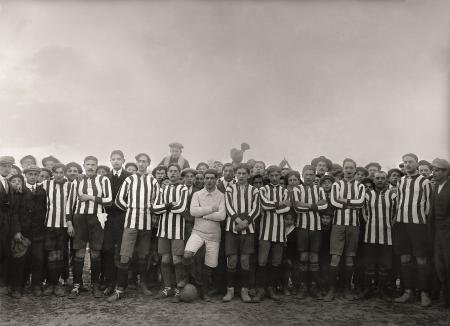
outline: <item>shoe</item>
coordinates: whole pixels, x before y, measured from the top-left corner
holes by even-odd
[[[203,301],[208,302],[212,302],[212,298],[205,292],[202,297]]]
[[[43,292],[42,292],[44,296],[49,296],[53,294],[54,292],[55,286],[49,284],[44,290]]]
[[[180,291],[178,288],[175,288],[174,291],[174,295],[171,302],[173,303],[177,303],[181,302]]]
[[[0,295],[7,294],[9,293],[9,289],[8,286],[0,286]]]
[[[331,287],[328,292],[323,299],[323,301],[328,302],[330,302],[334,300],[335,293],[335,289],[332,287]]]
[[[103,298],[103,292],[100,288],[100,285],[98,284],[93,284],[92,287],[92,293],[95,299],[96,298]]]
[[[106,300],[107,302],[112,303],[119,300],[119,299],[123,298],[124,294],[124,291],[116,289]]]
[[[14,289],[11,294],[12,297],[16,299],[20,299],[22,296],[22,294],[20,290]]]
[[[257,289],[253,288],[249,290],[249,295],[252,297],[256,296],[257,292]]]
[[[114,287],[109,286],[103,291],[103,295],[107,297],[108,297],[114,293],[115,291]]]
[[[188,284],[187,280],[184,279],[182,280],[181,281],[177,283],[177,288],[178,288],[180,289],[185,287],[186,285],[187,284]]]
[[[286,285],[285,287],[284,285],[283,290],[283,295],[286,296],[290,296],[291,294],[291,293]]]
[[[369,287],[367,287],[363,289],[360,293],[356,295],[356,300],[360,300],[367,299],[369,297],[369,293],[370,291]]]
[[[254,297],[252,298],[252,302],[254,303],[258,303],[264,300],[265,294],[265,290],[262,288],[258,288],[257,290],[256,288],[256,293]]]
[[[275,294],[275,292],[272,287],[268,287],[267,290],[268,297],[275,301],[280,301],[280,297],[279,296]]]
[[[222,302],[229,302],[233,299],[234,295],[234,287],[229,287],[231,288],[227,288],[227,292],[225,296],[222,298]]]
[[[306,298],[308,294],[307,291],[306,285],[303,282],[300,286],[298,293],[297,291],[296,299],[297,299],[301,300]]]
[[[157,294],[157,295],[153,298],[157,300],[160,299],[165,299],[169,297],[173,296],[173,292],[171,288],[169,287],[165,287],[164,289]]]
[[[344,292],[344,298],[347,300],[352,301],[356,299],[356,297],[352,292],[350,289],[346,289]]]
[[[152,294],[151,290],[149,290],[145,282],[141,282],[139,286],[140,290],[140,292],[146,296],[151,296]]]
[[[55,288],[53,293],[58,297],[62,297],[66,296],[66,292],[65,288],[61,285],[57,285]]]
[[[32,288],[32,292],[35,297],[41,297],[43,293],[41,287],[39,286],[35,286]]]
[[[429,307],[431,304],[431,300],[428,294],[427,293],[422,291],[421,294],[421,306],[424,307]]]
[[[80,294],[80,285],[78,284],[74,284],[74,286],[70,293],[69,293],[68,297],[69,299],[73,299],[77,298]]]
[[[395,299],[394,300],[395,303],[406,303],[411,301],[412,297],[412,295],[411,290],[405,290],[405,291],[402,296],[399,297]]]
[[[241,298],[244,303],[251,303],[252,301],[252,300],[249,295],[248,290],[248,288],[242,288],[241,291]]]
[[[323,299],[323,297],[321,293],[318,288],[317,283],[313,282],[312,282],[309,289],[309,295],[313,298],[321,300]]]

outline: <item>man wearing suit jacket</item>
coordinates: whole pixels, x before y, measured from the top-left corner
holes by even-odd
[[[113,150],[110,156],[110,161],[112,166],[112,170],[107,176],[111,183],[111,187],[113,202],[111,206],[106,206],[105,208],[108,215],[105,225],[103,248],[102,247],[104,262],[103,266],[105,274],[106,284],[105,295],[109,295],[113,293],[116,287],[117,263],[114,258],[119,256],[126,212],[117,207],[115,203],[115,199],[124,180],[132,174],[123,169],[124,155],[121,150]]]
[[[10,173],[12,166],[14,163],[14,158],[9,156],[0,157],[0,294],[7,294],[7,280],[10,251],[11,233],[10,231],[12,219],[15,218],[12,209],[12,205],[14,201],[13,187],[6,178]]]
[[[432,229],[434,236],[434,260],[437,273],[442,285],[443,289],[445,303],[445,307],[450,308],[450,177],[449,179],[450,166],[449,162],[443,159],[436,158],[432,163],[433,177],[436,183],[431,196],[431,209],[430,218]]]

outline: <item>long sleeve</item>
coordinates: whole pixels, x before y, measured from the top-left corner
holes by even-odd
[[[294,210],[298,213],[305,213],[309,211],[310,209],[308,208],[306,203],[301,202],[301,200],[299,200],[303,197],[301,195],[304,190],[303,189],[299,187],[295,187],[292,192],[293,192],[294,203],[295,201],[298,204],[294,205]]]
[[[276,209],[276,213],[278,214],[282,214],[286,213],[290,211],[290,207],[289,206],[285,206],[287,207]],[[289,196],[288,191],[287,189],[283,189],[282,201],[285,201],[289,200]]]
[[[225,198],[226,212],[229,217],[234,221],[237,217],[238,214],[237,213],[233,205],[233,188],[229,187],[227,187],[225,194]]]
[[[358,208],[362,207],[364,203],[365,189],[364,185],[360,184],[359,183],[358,190],[358,194],[356,199],[350,199],[348,204],[354,207],[358,207]]]
[[[199,202],[198,192],[195,192],[192,197],[190,209],[190,214],[195,217],[204,217],[204,216],[212,213],[212,207],[204,207],[200,206],[200,200]]]
[[[326,210],[328,207],[328,203],[326,199],[325,193],[323,189],[324,188],[319,188],[319,201],[323,201],[325,203],[317,205],[317,207],[319,211]]]
[[[275,210],[276,208],[276,204],[274,201],[270,201],[267,197],[266,190],[263,186],[263,188],[261,188],[259,192],[260,194],[260,199],[261,207],[265,210]]]
[[[94,202],[100,204],[107,205],[111,204],[113,199],[112,198],[111,184],[109,178],[105,177],[104,176],[101,180],[102,190],[102,196],[96,196]]]
[[[226,216],[225,205],[225,201],[223,196],[220,200],[219,205],[219,210],[210,214],[203,216],[204,219],[207,219],[213,221],[220,222],[224,220]]]
[[[126,179],[122,184],[116,197],[115,202],[116,206],[121,209],[121,210],[126,211],[128,206],[129,190],[129,186],[130,180]]]
[[[164,199],[164,189],[160,188],[160,190],[156,196],[154,204],[152,209],[152,213],[158,215],[164,214],[166,211],[166,209]]]
[[[73,181],[69,188],[69,193],[67,201],[66,210],[66,221],[72,221],[73,219],[73,215],[75,211],[75,207],[77,198],[77,185],[78,185],[77,181]]]
[[[186,186],[183,186],[181,190],[180,191],[180,196],[179,200],[175,204],[171,210],[171,212],[175,214],[179,214],[183,213],[186,209],[188,198],[188,190]]]
[[[430,212],[431,200],[430,196],[431,194],[431,183],[429,182],[425,182],[423,186],[425,202],[424,206],[425,212],[425,216],[428,216]]]
[[[259,216],[260,212],[260,206],[261,208],[260,201],[260,192],[256,189],[255,188],[252,194],[252,207],[249,213],[248,217],[248,221],[249,223],[253,221]]]
[[[338,183],[333,183],[331,191],[330,201],[332,206],[339,209],[341,209],[345,206],[343,204],[337,201],[339,197],[340,187]]]

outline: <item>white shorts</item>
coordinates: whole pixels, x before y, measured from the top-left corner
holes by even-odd
[[[197,234],[193,232],[189,238],[187,242],[185,247],[185,251],[189,251],[195,253],[205,244],[205,265],[209,267],[213,268],[217,267],[218,263],[218,258],[220,243],[218,242],[208,240],[204,239]]]

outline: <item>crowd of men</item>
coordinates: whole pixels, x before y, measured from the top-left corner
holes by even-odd
[[[194,170],[181,154],[183,145],[172,142],[169,154],[149,173],[151,159],[147,153],[136,154],[134,162],[126,163],[122,150],[111,151],[110,166],[99,165],[95,156],[85,156],[82,166],[75,162],[63,164],[51,156],[44,158],[40,168],[34,156],[28,155],[20,160],[21,169],[15,165],[15,158],[8,156],[0,157],[0,291],[20,299],[27,287],[35,297],[55,295],[76,299],[82,291],[88,291],[83,281],[85,254],[89,253],[91,290],[94,297],[113,302],[122,299],[133,285],[146,296],[153,296],[151,288],[158,284],[160,289],[154,298],[180,302],[180,293],[188,283],[196,285],[202,300],[209,301],[214,294],[223,293],[222,302],[231,302],[237,290],[243,303],[256,303],[266,298],[279,301],[281,295],[291,295],[300,300],[308,296],[330,302],[341,292],[348,301],[376,296],[399,303],[410,302],[418,298],[424,308],[442,296],[445,307],[450,307],[450,166],[446,159],[436,158],[429,164],[412,153],[404,154],[399,168],[383,171],[379,163],[373,162],[364,167],[347,157],[340,166],[322,155],[296,172],[285,159],[280,165],[266,166],[264,162],[252,160],[243,163],[243,153],[250,147],[244,143],[241,148],[231,150],[232,163],[199,163]]]

